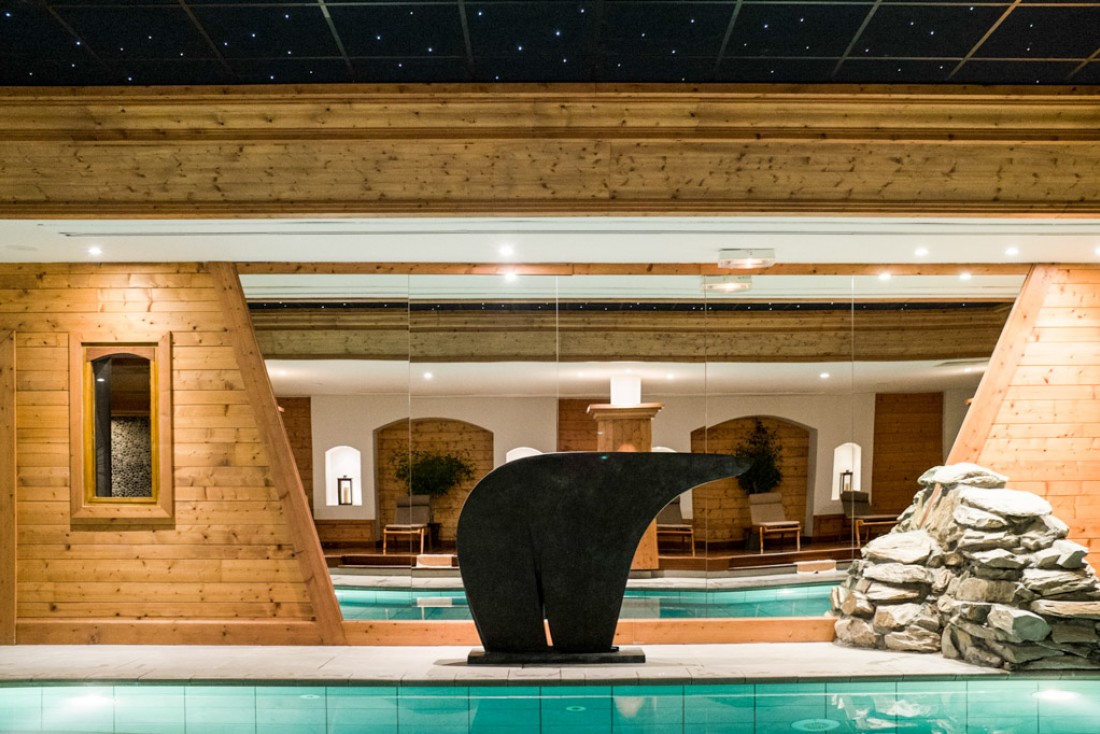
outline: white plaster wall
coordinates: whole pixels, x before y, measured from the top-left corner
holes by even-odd
[[[975,395],[976,387],[958,388],[944,391],[943,422],[943,456],[945,461],[953,446],[969,408],[965,401]]]
[[[385,425],[409,417],[413,418],[450,418],[473,423],[492,432],[494,439],[494,467],[503,464],[507,450],[526,445],[544,452],[556,450],[557,418],[557,398],[553,397],[410,398],[406,395],[374,395],[370,396],[314,396],[311,401],[315,487],[325,487],[324,454],[331,446],[348,445],[362,451],[363,506],[343,507],[326,505],[323,493],[314,492],[314,516],[319,519],[376,519],[375,462],[374,432]]]
[[[410,415],[415,418],[449,418],[470,422],[494,432],[494,466],[504,464],[506,451],[524,445],[546,452],[556,450],[557,422],[557,401],[555,397],[425,398],[394,395],[390,396],[313,396],[312,415],[314,463],[314,487],[324,487],[324,452],[335,445],[349,445],[362,451],[363,506],[335,507],[325,505],[323,493],[315,493],[315,516],[320,519],[372,519],[376,517],[374,480],[375,472],[374,430]],[[809,472],[813,480],[812,501],[808,501],[805,527],[811,530],[813,514],[841,514],[841,503],[831,499],[832,456],[836,446],[852,440],[863,448],[862,467],[865,486],[872,486],[874,394],[863,393],[854,395],[778,395],[666,398],[654,395],[645,399],[665,404],[653,423],[653,444],[685,452],[690,451],[690,433],[697,428],[751,415],[769,415],[800,423],[812,430]]]

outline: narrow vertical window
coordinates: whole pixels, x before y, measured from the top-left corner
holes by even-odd
[[[162,521],[172,518],[170,339],[166,336],[154,343],[111,343],[74,339],[71,360],[71,429],[72,433],[71,506],[73,521],[113,522]]]

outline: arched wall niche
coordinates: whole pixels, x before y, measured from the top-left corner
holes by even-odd
[[[440,524],[439,537],[441,541],[454,543],[459,513],[466,497],[476,483],[494,467],[494,440],[492,432],[478,425],[455,419],[431,417],[411,420],[403,419],[388,424],[375,431],[377,507],[380,528],[394,521],[397,498],[407,493],[407,487],[394,477],[395,457],[410,450],[458,453],[474,466],[474,477],[442,496],[435,497],[432,502],[433,521]]]
[[[735,454],[737,448],[751,433],[757,420],[776,434],[782,453],[780,464],[783,480],[777,491],[782,495],[785,514],[790,520],[802,520],[807,517],[808,498],[812,490],[812,461],[816,451],[816,430],[796,422],[774,416],[756,415],[726,420],[708,428],[700,427],[691,432],[691,452]],[[735,479],[725,479],[699,486],[693,490],[693,521],[697,537],[709,543],[737,543],[743,541],[750,524],[748,496]]]
[[[325,451],[325,502],[327,506],[339,506],[338,478],[349,477],[352,481],[352,491],[351,506],[362,506],[363,500],[362,463],[360,451],[350,446],[343,445],[331,447]]]

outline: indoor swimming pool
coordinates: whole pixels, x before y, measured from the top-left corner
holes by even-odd
[[[627,590],[620,615],[622,619],[766,617],[819,616],[829,611],[829,594],[836,582],[743,589],[697,590]],[[470,620],[470,613],[463,590],[337,588],[336,593],[345,620]]]
[[[1018,678],[984,677],[966,680],[884,680],[702,685],[391,687],[280,685],[5,685],[0,688],[0,730],[9,734],[79,732],[98,734],[767,734],[798,732],[903,732],[907,734],[1092,734],[1100,720],[1100,678]]]

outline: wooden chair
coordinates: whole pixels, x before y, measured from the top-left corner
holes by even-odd
[[[872,531],[878,529],[887,532],[897,523],[897,515],[871,512],[870,494],[860,491],[841,492],[841,501],[846,516],[853,523],[857,545],[861,546],[865,542],[862,537],[864,529],[867,529],[867,540],[870,540]]]
[[[658,543],[664,538],[675,538],[682,544],[685,540],[690,546],[692,556],[695,557],[694,531],[692,525],[683,520],[679,499],[677,499],[667,505],[656,517],[656,528]]]
[[[759,534],[760,553],[764,554],[765,538],[770,535],[778,535],[793,534],[796,541],[796,550],[800,551],[800,541],[802,526],[801,521],[791,521],[786,518],[781,500],[781,494],[776,492],[749,495],[750,517],[753,529]]]
[[[395,514],[394,523],[388,524],[383,528],[383,556],[387,553],[388,542],[390,538],[402,538],[419,539],[419,553],[423,555],[425,548],[425,539],[428,535],[431,516],[430,495],[410,495],[399,498]]]

